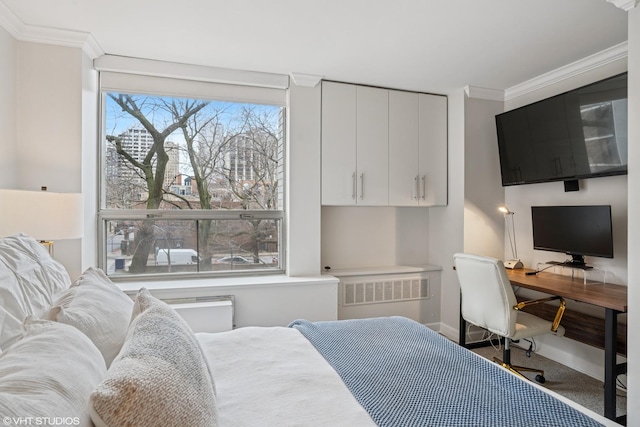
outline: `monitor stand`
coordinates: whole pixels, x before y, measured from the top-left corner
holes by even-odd
[[[566,267],[583,270],[590,270],[594,268],[585,264],[584,261],[580,262],[576,262],[575,258],[570,261],[561,262],[553,261],[546,262],[545,264]]]

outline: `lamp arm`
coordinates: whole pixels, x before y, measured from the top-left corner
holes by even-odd
[[[516,243],[515,226],[514,213],[512,213],[511,216],[512,229],[513,241],[513,248],[514,259],[518,260],[517,247]]]
[[[514,306],[513,309],[517,311],[522,310],[523,308],[528,306],[551,301],[558,300],[561,302],[556,313],[552,326],[551,331],[556,332],[559,326],[565,310],[566,306],[566,301],[562,297],[556,296],[545,298],[535,300],[523,301]]]

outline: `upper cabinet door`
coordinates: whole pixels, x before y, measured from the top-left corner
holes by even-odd
[[[419,197],[421,206],[447,206],[447,98],[444,96],[419,94],[419,110],[420,120],[419,137],[420,141],[419,146],[421,193]]]
[[[356,85],[328,82],[322,82],[322,89],[322,204],[327,205],[356,205],[357,195],[356,142]]]
[[[388,167],[388,138],[389,128],[388,123],[389,105],[388,90],[377,88],[357,86],[357,138],[357,204],[368,206],[384,206],[389,204],[388,197],[389,174]]]
[[[418,206],[421,193],[421,184],[419,162],[419,97],[417,93],[389,90],[389,204],[393,206]]]
[[[322,204],[341,206],[355,205],[368,206],[438,206],[447,204],[447,97],[441,96],[331,82],[322,82]]]

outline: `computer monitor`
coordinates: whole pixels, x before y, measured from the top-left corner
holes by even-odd
[[[583,257],[589,256],[613,258],[613,242],[611,212],[611,205],[590,205],[588,206],[532,206],[533,245],[535,250],[541,250],[565,253],[571,255],[572,259],[560,264],[581,268],[588,268]]]

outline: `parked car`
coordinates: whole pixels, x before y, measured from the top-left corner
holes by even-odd
[[[224,264],[222,263],[233,264],[246,264],[248,263],[253,264],[254,262],[252,258],[248,258],[241,256],[237,255],[235,256],[227,256],[219,259],[215,261],[215,263]],[[261,259],[259,259],[258,262],[264,264],[265,262]]]
[[[227,256],[219,259],[214,262],[219,263],[232,263],[236,264],[249,263],[253,263],[253,261],[246,258],[242,256],[237,255],[235,256]]]

